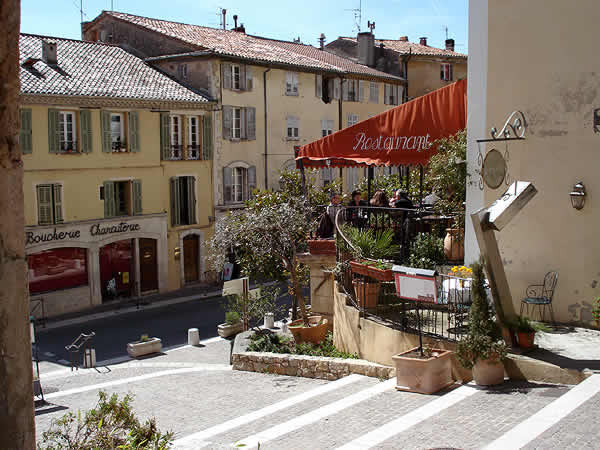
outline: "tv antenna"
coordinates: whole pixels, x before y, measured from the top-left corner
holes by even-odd
[[[374,20],[373,22],[368,21],[368,25],[367,25],[371,33],[373,33],[373,31],[375,28],[375,24]]]
[[[445,27],[446,41],[448,38],[448,27],[447,26]]]
[[[359,34],[361,30],[362,12],[362,0],[359,0],[359,6],[358,8],[350,9],[346,9],[346,11],[350,11],[354,13],[355,25],[356,29]]]

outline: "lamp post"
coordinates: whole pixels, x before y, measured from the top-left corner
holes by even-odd
[[[569,193],[571,200],[572,206],[577,210],[581,210],[585,203],[585,199],[586,195],[585,188],[584,184],[580,181],[573,186],[573,191]]]

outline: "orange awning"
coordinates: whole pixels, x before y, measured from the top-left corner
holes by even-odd
[[[437,139],[450,136],[465,128],[467,119],[466,78],[445,87],[384,112],[376,116],[301,147],[296,160],[302,160],[305,167],[319,168],[328,167],[327,160],[330,167],[348,167],[364,165],[390,166],[427,164],[436,149],[431,145]]]

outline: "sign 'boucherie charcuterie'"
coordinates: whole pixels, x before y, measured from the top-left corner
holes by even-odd
[[[81,239],[81,229],[64,230],[59,231],[55,228],[50,231],[46,230],[38,232],[32,231],[26,231],[25,242],[25,246],[58,241]],[[89,232],[91,236],[98,236],[139,231],[141,227],[139,223],[133,223],[121,222],[117,224],[108,224],[106,225],[99,223],[94,224],[89,227]]]

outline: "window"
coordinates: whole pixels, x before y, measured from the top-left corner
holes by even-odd
[[[332,168],[323,168],[325,169],[321,169],[321,175],[323,183],[323,186],[326,186],[334,182],[335,179],[334,174],[334,169]]]
[[[342,99],[345,101],[359,101],[359,81],[355,80],[345,79],[342,85]]]
[[[41,252],[27,256],[28,270],[28,278],[30,294],[34,294],[78,287],[88,284],[87,262],[87,253],[85,248],[58,248]]]
[[[286,136],[288,140],[295,140],[299,139],[299,118],[295,116],[288,116],[287,119],[287,132]]]
[[[171,177],[171,217],[173,226],[196,224],[196,206],[195,183],[195,177],[191,176],[184,176],[180,177]]]
[[[69,111],[59,111],[59,144],[60,152],[65,153],[77,152],[77,134],[75,112]]]
[[[196,160],[200,159],[200,141],[199,122],[199,118],[195,116],[189,116],[188,119],[187,130],[188,128],[188,137],[187,160]]]
[[[223,88],[238,91],[248,91],[252,90],[252,71],[250,66],[239,64],[222,63],[222,68]]]
[[[385,84],[385,104],[390,105],[397,105],[401,103],[400,97],[401,97],[403,91],[403,87],[399,85],[395,85]]]
[[[32,154],[32,109],[20,109],[20,126],[19,143],[21,150],[23,154]]]
[[[370,90],[369,101],[372,103],[378,103],[379,97],[379,84],[374,82],[370,82]]]
[[[139,152],[138,119],[138,115],[136,111],[126,112],[119,112],[101,111],[102,142],[102,151],[108,153],[135,152]]]
[[[122,113],[110,113],[111,143],[111,147],[113,152],[117,152],[126,151],[126,145],[124,131],[124,117]]]
[[[36,186],[37,196],[38,222],[39,225],[49,225],[61,223],[63,222],[62,202],[62,186],[59,184],[44,184]]]
[[[232,140],[256,140],[256,109],[253,107],[245,107],[223,106],[223,137]]]
[[[297,96],[299,91],[298,90],[298,73],[296,72],[287,72],[286,75],[286,83],[285,94],[291,96]]]
[[[178,70],[179,78],[186,80],[187,78],[187,64],[181,64],[178,66]]]
[[[232,108],[232,139],[240,139],[241,137],[242,121],[242,117],[241,108]]]
[[[441,80],[446,81],[452,81],[453,79],[453,75],[452,64],[444,63],[442,64],[441,65],[441,73],[440,71]]]
[[[107,218],[115,217],[119,216],[136,215],[142,214],[142,199],[141,180],[134,180],[130,181],[107,181],[102,184],[101,197],[103,192],[105,216]]]
[[[346,171],[347,189],[350,191],[354,190],[355,188],[358,184],[361,178],[359,171],[360,169],[356,167],[346,168]]]
[[[174,160],[178,160],[182,159],[182,147],[181,143],[182,139],[181,120],[181,117],[173,114],[170,118],[170,142],[171,152],[170,159]]]
[[[232,88],[236,90],[239,90],[241,85],[241,78],[240,67],[241,66],[233,64],[235,65],[231,65],[231,70]]]
[[[348,113],[347,118],[347,125],[348,127],[358,123],[359,119],[358,115],[350,113]]]
[[[251,197],[252,192],[256,187],[256,170],[255,166],[251,166],[247,167],[243,166],[237,166],[233,167],[225,167],[223,170],[224,194],[224,203],[240,203],[247,200]]]
[[[332,134],[333,130],[334,122],[333,120],[325,119],[321,120],[322,126],[322,136],[324,137],[328,135]]]

